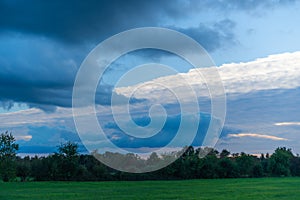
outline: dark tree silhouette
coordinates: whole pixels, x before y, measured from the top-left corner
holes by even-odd
[[[2,180],[6,182],[14,179],[16,175],[16,161],[15,163],[16,157],[16,152],[19,148],[18,144],[15,143],[15,139],[11,133],[6,132],[0,134],[0,173]]]
[[[64,180],[73,180],[77,173],[79,168],[78,167],[78,146],[76,143],[68,142],[67,143],[61,144],[58,148],[59,153],[57,157],[58,158],[53,158],[55,159],[60,158],[57,163],[57,166],[54,166],[58,168],[59,176],[60,177]]]
[[[291,175],[290,166],[290,162],[291,160],[294,156],[291,151],[291,149],[288,149],[284,147],[281,147],[276,149],[274,154],[272,154],[270,158],[269,170],[273,176],[289,176]]]
[[[19,147],[11,133],[5,132],[0,135],[0,171],[1,179],[5,181],[17,180],[24,181],[28,180],[43,181],[85,181],[120,180],[147,180],[176,179],[217,178],[231,178],[281,176],[300,176],[300,160],[299,156],[294,156],[291,150],[284,147],[277,148],[271,156],[268,154],[258,157],[244,153],[233,153],[231,157],[229,150],[224,150],[220,153],[215,149],[207,147],[194,149],[192,146],[186,147],[179,151],[168,154],[162,154],[152,153],[147,159],[142,158],[135,154],[126,154],[107,152],[103,154],[99,154],[95,152],[91,155],[79,155],[77,144],[70,142],[65,143],[58,146],[58,152],[44,157],[16,157],[16,153]],[[173,163],[157,171],[146,173],[129,173],[121,172],[106,166],[97,160],[95,156],[102,159],[115,159],[114,164],[130,169],[135,168],[137,172],[142,168],[151,169],[161,163],[162,161],[175,160]]]

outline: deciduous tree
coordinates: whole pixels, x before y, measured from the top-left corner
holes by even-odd
[[[12,133],[6,132],[0,134],[0,174],[3,181],[9,181],[14,179],[16,175],[16,161],[15,163],[16,157],[16,153],[19,148],[19,145],[15,143],[16,141]]]

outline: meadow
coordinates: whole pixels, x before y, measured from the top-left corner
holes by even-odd
[[[287,200],[300,199],[300,178],[257,178],[253,179],[218,179],[196,180],[164,181],[128,181],[108,182],[16,182],[0,183],[0,200],[22,200],[26,199],[35,200],[41,199],[66,200],[70,199],[75,200],[112,199],[141,199],[145,200],[150,199],[200,199],[207,200],[248,199],[263,200],[268,199],[277,200]]]

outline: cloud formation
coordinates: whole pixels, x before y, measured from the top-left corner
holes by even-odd
[[[280,126],[300,126],[300,122],[278,122],[273,125]]]
[[[66,42],[89,42],[91,41],[98,42],[111,35],[125,30],[142,26],[153,26],[164,25],[163,18],[166,22],[169,19],[175,20],[179,18],[184,18],[195,12],[199,11],[202,5],[198,2],[194,1],[188,1],[184,2],[177,0],[171,2],[167,1],[144,1],[132,0],[124,2],[119,0],[107,1],[100,1],[92,0],[87,2],[76,0],[70,6],[70,2],[64,2],[56,0],[49,2],[43,2],[35,0],[24,2],[19,2],[17,7],[15,2],[5,1],[0,1],[0,26],[2,31],[13,31],[39,35],[57,39]],[[207,5],[213,7],[216,5]],[[199,9],[192,9],[196,7]]]
[[[170,2],[166,1],[160,2],[137,1],[133,0],[129,2],[119,1],[73,1],[71,7],[69,2],[56,1],[46,2],[32,0],[28,2],[18,2],[0,1],[0,40],[1,44],[0,51],[0,100],[3,107],[10,108],[14,102],[27,103],[29,107],[37,107],[47,111],[54,111],[57,106],[64,107],[71,107],[72,89],[76,74],[80,64],[91,49],[98,43],[112,35],[131,28],[146,26],[158,26],[171,27],[165,23],[169,19],[186,18],[193,12],[188,1],[182,5],[181,1]],[[193,37],[201,43],[208,50],[213,51],[221,47],[225,41],[234,41],[232,30],[234,22],[227,20],[222,20],[212,25],[201,24],[196,28],[190,28],[172,27]],[[103,84],[96,96],[96,102],[103,105],[109,105],[113,86]]]
[[[227,44],[234,44],[237,40],[234,31],[236,23],[232,19],[220,18],[212,23],[203,20],[195,19],[193,25],[185,26],[180,25],[176,20],[186,20],[197,14],[205,13],[209,10],[219,11],[224,10],[254,10],[258,8],[266,8],[293,4],[294,1],[283,0],[279,1],[260,1],[250,2],[232,1],[228,2],[220,1],[184,1],[176,0],[171,2],[167,1],[143,1],[133,0],[124,2],[119,0],[107,1],[100,1],[92,0],[87,2],[77,0],[73,1],[71,6],[69,2],[55,0],[50,2],[43,2],[36,0],[14,2],[2,0],[0,4],[0,97],[3,107],[9,108],[15,102],[27,103],[31,107],[37,107],[47,111],[54,111],[57,106],[66,107],[71,106],[72,87],[79,65],[90,50],[98,43],[112,35],[131,28],[146,26],[157,26],[173,28],[187,34],[199,42],[210,52],[223,48]],[[106,89],[99,91],[97,103],[102,104],[109,104],[112,86],[108,85]]]
[[[238,138],[243,137],[250,137],[264,139],[268,139],[278,141],[284,141],[288,140],[288,139],[280,137],[269,135],[262,134],[252,133],[240,133],[236,134],[228,134],[227,138],[228,136],[229,138],[232,137]]]
[[[217,69],[219,73],[227,94],[243,94],[257,91],[281,89],[291,89],[300,87],[300,52],[295,52],[293,53],[286,53],[268,56],[268,57],[245,63],[239,63],[225,64],[216,68],[202,68],[192,69],[186,73],[181,73],[174,75],[158,78],[151,81],[138,84],[133,86],[116,88],[116,92],[126,96],[130,95],[133,91],[137,91],[134,96],[137,98],[145,96],[149,96],[154,99],[159,99],[163,98],[165,99],[172,98],[164,91],[166,90],[165,85],[169,89],[177,89],[186,94],[186,81],[188,80],[189,85],[194,88],[198,95],[202,97],[209,96],[210,94],[206,85],[207,83],[213,85],[215,80],[208,77],[201,77],[198,73],[206,75],[212,74],[213,70]],[[184,97],[189,98],[188,94]],[[168,100],[163,101],[168,103]],[[151,96],[149,93],[151,89]]]
[[[36,37],[13,34],[8,36],[4,35],[0,35],[0,40],[1,44],[0,51],[0,99],[2,107],[9,109],[15,102],[20,103],[25,103],[30,107],[36,107],[46,111],[54,111],[57,106],[62,107],[72,107],[72,93],[75,77],[81,61],[85,57],[84,53],[88,53],[84,46],[65,46],[53,40],[41,37]],[[101,82],[96,94],[96,104],[109,105],[113,86]]]
[[[201,24],[200,23],[198,27],[182,28],[176,27],[170,27],[173,29],[183,33],[187,35],[195,40],[200,44],[201,44],[206,51],[211,52],[212,52],[220,48],[224,48],[228,45],[235,45],[237,42],[234,34],[233,31],[235,27],[235,22],[232,22],[234,21],[228,19],[224,19],[224,20],[217,22],[212,25],[209,26],[205,24]],[[184,48],[181,44],[177,47]]]
[[[191,0],[159,1],[118,0],[106,1],[83,1],[75,0],[71,2],[57,0],[46,2],[35,0],[17,1],[0,0],[0,106],[8,110],[17,102],[26,104],[27,110],[19,112],[0,114],[0,130],[13,130],[18,142],[29,144],[22,151],[54,152],[53,147],[46,146],[61,140],[73,139],[77,141],[72,117],[71,106],[72,88],[77,71],[82,61],[95,45],[112,35],[131,28],[146,26],[157,26],[175,29],[192,37],[205,47],[220,64],[228,60],[252,59],[277,52],[298,51],[298,34],[297,24],[299,3],[293,0],[237,1],[210,0],[196,1]],[[222,139],[227,140],[227,147],[234,144],[238,148],[260,145],[273,150],[277,145],[286,144],[299,148],[298,131],[300,83],[299,64],[299,52],[295,52],[264,57],[251,62],[223,64],[218,69],[228,95],[227,126]],[[187,104],[190,99],[187,90],[180,77],[186,78],[199,97],[201,110],[209,112],[209,92],[205,84],[205,78],[200,78],[194,69],[188,72],[157,79],[148,82],[135,93],[136,98],[130,101],[139,103],[138,99],[147,97],[150,101],[133,107],[133,117],[143,117],[151,104],[163,102],[167,111],[175,115],[180,113],[175,95],[162,85],[174,88],[184,96]],[[109,84],[122,72],[132,68],[130,62],[141,56],[141,63],[152,61],[154,56],[140,54],[117,66],[103,81],[102,87],[99,87],[96,96],[96,103],[101,105],[101,119],[105,125],[109,120],[110,113],[106,109],[110,103],[113,86]],[[122,146],[133,141],[125,137],[115,125],[107,126],[111,139]],[[128,100],[130,90],[136,86],[125,88],[116,88],[123,100]],[[262,134],[265,139],[260,142],[256,133],[272,133],[272,137],[285,138],[290,140],[274,140]],[[249,134],[236,137],[227,138],[226,134]],[[136,122],[143,125],[147,122],[142,118],[136,118]],[[166,127],[165,132],[173,130],[169,122]],[[91,113],[81,108],[83,116]],[[165,60],[174,58],[161,54]],[[46,114],[35,108],[52,112]],[[174,42],[180,48],[186,48],[183,43],[179,45]],[[200,69],[209,73],[210,68]],[[234,54],[231,59],[226,59],[230,54]],[[179,72],[186,72],[186,65],[184,69]],[[237,144],[237,140],[245,143]],[[42,132],[47,134],[40,137]],[[87,119],[86,126],[90,126]],[[163,135],[170,137],[170,133]],[[277,41],[275,46],[272,41]],[[90,137],[91,141],[96,138]],[[133,143],[138,146],[139,142]],[[70,137],[64,139],[65,135]]]

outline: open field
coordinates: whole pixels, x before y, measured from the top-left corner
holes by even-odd
[[[209,199],[213,200],[220,199],[254,199],[259,200],[272,199],[285,200],[300,199],[300,178],[265,178],[261,179],[229,179],[207,180],[194,180],[172,181],[153,181],[131,182],[27,182],[23,183],[19,182],[0,183],[0,198],[1,200],[46,199],[60,200],[73,199],[85,200],[102,199],[185,199]]]

